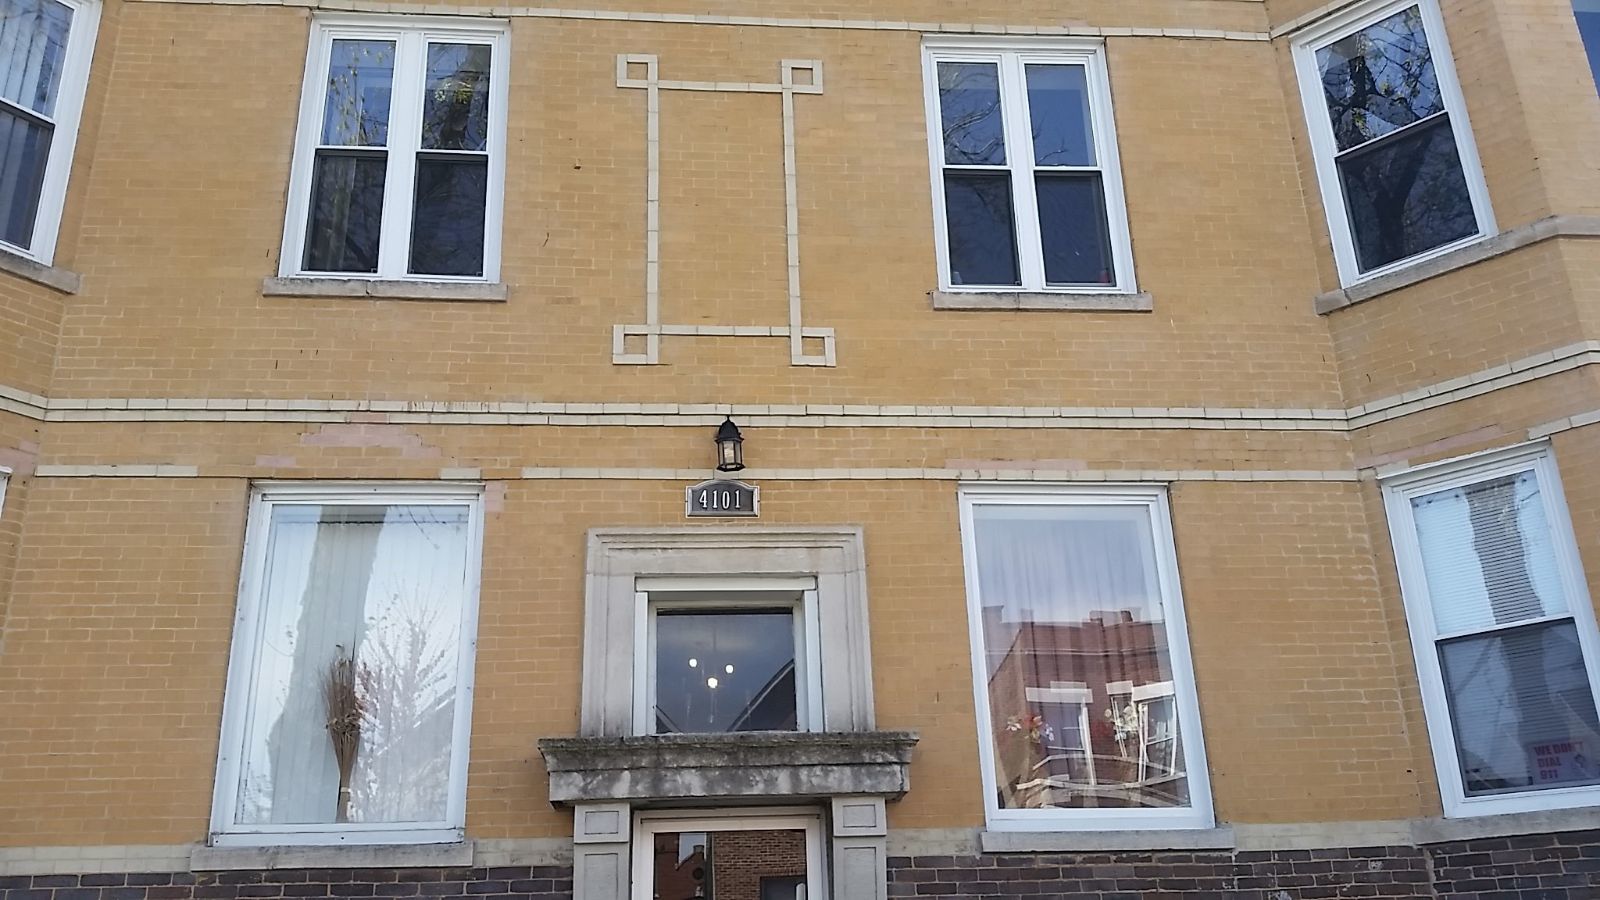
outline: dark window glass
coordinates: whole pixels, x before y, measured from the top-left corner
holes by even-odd
[[[421,146],[425,149],[482,151],[487,147],[491,48],[485,45],[471,44],[430,44],[428,48],[427,81],[425,86],[422,119]]]
[[[1475,234],[1478,226],[1448,117],[1440,117],[1431,122],[1338,158],[1337,162],[1352,229],[1359,267],[1364,271],[1391,263]]]
[[[1010,174],[1006,172],[947,171],[945,175],[945,199],[951,278],[953,285],[995,285],[1012,286],[1020,284],[1011,192]]]
[[[776,609],[664,610],[656,614],[656,732],[661,733],[719,733],[774,730],[791,731],[798,729],[794,616],[790,608]]]
[[[1347,150],[1445,110],[1419,9],[1413,6],[1317,51],[1317,60],[1338,149]]]
[[[315,162],[305,249],[304,269],[311,271],[372,273],[377,270],[380,231],[387,160],[383,153],[338,153],[319,151]]]
[[[806,832],[798,830],[740,830],[736,831],[655,833],[651,848],[651,878],[647,895],[659,900],[806,900],[804,889],[808,866]],[[641,846],[634,852],[645,852]]]
[[[356,146],[379,147],[386,146],[396,45],[389,41],[335,40],[332,45],[321,144],[332,146]]]
[[[475,276],[483,275],[485,220],[488,163],[486,155],[420,156],[417,161],[410,267],[412,274]]]
[[[1600,784],[1600,725],[1574,622],[1569,620],[1532,625],[1442,642],[1438,650],[1466,792],[1470,797],[1525,789]]]
[[[1082,65],[1027,65],[1026,70],[1028,103],[1036,166],[1092,166],[1096,164],[1086,71]]]
[[[939,86],[939,101],[946,165],[1005,165],[1006,159],[997,65],[989,63],[940,62],[937,67]]]
[[[1600,0],[1574,0],[1574,12],[1581,38],[1585,48],[1592,76],[1595,82],[1600,86]]]
[[[19,247],[29,247],[32,241],[53,131],[52,127],[0,105],[0,217],[0,239]]]
[[[1114,266],[1101,177],[1098,173],[1077,173],[1041,171],[1035,175],[1041,235],[1043,246],[1046,283],[1053,285],[1098,284],[1108,285],[1115,283]]]

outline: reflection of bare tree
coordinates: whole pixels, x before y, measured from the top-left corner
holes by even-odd
[[[941,63],[938,67],[940,104],[947,165],[1004,165],[1005,152],[997,68],[993,64]]]
[[[1363,269],[1407,257],[1472,233],[1477,228],[1419,10],[1414,6],[1325,48],[1318,54],[1325,97],[1338,149],[1343,154],[1338,161]]]

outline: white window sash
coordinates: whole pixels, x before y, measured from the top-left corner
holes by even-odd
[[[465,283],[497,282],[500,276],[508,99],[508,32],[503,23],[418,16],[320,16],[313,21],[302,92],[279,269],[279,276]],[[396,49],[389,117],[385,182],[381,217],[378,265],[376,273],[308,270],[303,265],[316,152],[320,144],[332,48],[336,40],[378,40],[394,42]],[[426,79],[427,47],[432,43],[475,44],[491,47],[488,133],[484,152],[469,155],[487,157],[483,276],[412,274],[409,270],[417,156],[448,151],[422,150],[420,129]]]
[[[820,732],[824,730],[821,687],[820,624],[817,592],[814,587],[804,588],[798,600],[750,598],[746,600],[701,599],[688,592],[696,589],[692,581],[685,579],[680,586],[669,581],[652,591],[636,591],[635,600],[639,614],[635,616],[634,658],[644,664],[635,667],[633,733],[639,735],[656,734],[657,613],[663,610],[693,610],[716,611],[750,608],[787,608],[792,610],[795,646],[797,722],[799,732]],[[784,592],[781,579],[772,579],[772,586],[762,586],[759,578],[750,590]],[[681,599],[672,595],[684,591]]]
[[[1164,487],[1148,485],[1010,485],[966,483],[960,487],[960,514],[980,763],[987,828],[997,831],[1106,831],[1156,829],[1203,829],[1215,826],[1207,763],[1166,491]],[[1190,806],[1167,809],[1002,809],[999,805],[994,753],[995,739],[986,673],[987,669],[974,514],[976,506],[1038,506],[1135,507],[1146,511],[1154,543],[1155,569],[1163,609],[1179,730],[1182,740]]]
[[[1320,193],[1341,286],[1349,286],[1395,272],[1486,239],[1498,231],[1466,107],[1437,0],[1367,0],[1300,32],[1293,40],[1292,51]],[[1477,226],[1475,233],[1424,252],[1361,272],[1337,163],[1338,158],[1359,148],[1339,152],[1325,98],[1315,53],[1321,49],[1413,5],[1419,8],[1439,90],[1449,121]],[[1408,130],[1419,122],[1398,130]]]
[[[25,118],[31,118],[51,125],[51,139],[30,246],[22,246],[0,240],[0,248],[47,265],[53,264],[61,220],[97,33],[101,4],[95,0],[58,0],[73,12],[56,99],[54,114],[49,116],[18,106]]]
[[[960,38],[927,38],[924,43],[924,79],[936,245],[940,290],[955,292],[1023,291],[1045,293],[1131,293],[1137,290],[1104,47],[1101,42],[1066,39],[1030,41],[1021,45],[1015,40],[986,40],[969,36]],[[1034,178],[1038,171],[1079,171],[1100,173],[1115,280],[1114,284],[1046,285],[1043,250]],[[945,172],[959,170],[1008,172],[1021,285],[957,285],[952,283],[944,186]],[[945,165],[937,67],[940,62],[971,62],[997,65],[1003,134],[1006,146],[1005,166]],[[1035,164],[1025,73],[1028,64],[1076,65],[1085,68],[1096,166],[1040,167]]]
[[[1600,786],[1538,789],[1474,797],[1467,797],[1437,647],[1445,640],[1506,630],[1490,626],[1468,632],[1438,633],[1411,502],[1419,496],[1470,486],[1501,477],[1532,472],[1538,484],[1568,606],[1567,611],[1516,623],[1520,626],[1567,620],[1574,622],[1594,699],[1600,704],[1600,638],[1555,460],[1548,443],[1541,442],[1430,465],[1384,479],[1384,500],[1444,813],[1449,818],[1491,814],[1556,810],[1600,804]]]
[[[224,699],[221,735],[210,826],[210,843],[214,846],[247,846],[426,843],[454,843],[464,839],[466,788],[474,680],[483,529],[481,484],[271,483],[254,487],[248,518],[236,616]],[[235,823],[249,717],[253,711],[258,650],[265,621],[262,593],[270,540],[272,509],[283,505],[416,505],[458,505],[468,510],[466,576],[463,592],[452,743],[445,819],[429,822],[375,823],[239,824]]]

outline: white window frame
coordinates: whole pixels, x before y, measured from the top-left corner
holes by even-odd
[[[1498,232],[1474,137],[1437,0],[1384,0],[1359,3],[1300,32],[1293,39],[1292,50],[1318,183],[1341,286],[1349,286],[1401,270],[1486,239]],[[1478,226],[1476,233],[1418,254],[1361,272],[1336,162],[1337,145],[1316,58],[1316,51],[1412,6],[1419,8],[1440,92],[1448,114],[1468,193]]]
[[[996,831],[1110,831],[1156,829],[1208,829],[1215,825],[1199,706],[1191,659],[1166,486],[1141,484],[1114,485],[963,483],[959,489],[960,517],[966,585],[971,656],[984,807],[988,829]],[[1147,513],[1153,539],[1157,581],[1161,593],[1180,733],[1183,743],[1190,804],[1186,809],[1005,809],[999,808],[991,711],[985,675],[987,669],[976,546],[975,506],[1076,506],[1094,507],[1115,506],[1141,508]]]
[[[654,712],[656,704],[656,643],[657,613],[663,609],[710,611],[790,608],[793,612],[796,672],[797,731],[818,733],[824,730],[821,684],[820,619],[815,578],[767,578],[747,577],[641,578],[637,581],[634,659],[643,661],[644,665],[635,667],[633,715],[633,733],[639,735],[657,734]],[[723,598],[702,596],[707,591],[740,593],[746,596]]]
[[[292,277],[468,283],[498,283],[500,275],[508,100],[508,24],[502,20],[400,15],[317,15],[312,21],[290,179],[279,276]],[[491,47],[487,183],[486,187],[483,276],[409,274],[416,163],[420,144],[421,115],[426,76],[426,47],[431,42],[484,44]],[[396,52],[386,150],[387,163],[376,273],[307,270],[303,265],[316,148],[320,145],[331,49],[335,40],[379,40],[395,42]]]
[[[1543,811],[1600,805],[1600,785],[1525,791],[1470,798],[1466,795],[1437,648],[1438,635],[1411,506],[1414,497],[1467,486],[1500,477],[1532,471],[1537,478],[1564,591],[1568,601],[1568,612],[1551,618],[1571,618],[1576,629],[1596,702],[1600,704],[1600,637],[1551,445],[1541,442],[1440,462],[1386,477],[1383,481],[1384,500],[1445,817],[1452,818],[1491,814]],[[1466,633],[1485,633],[1495,630],[1491,627]]]
[[[56,100],[55,117],[46,117],[27,109],[24,116],[53,123],[54,128],[42,183],[31,244],[27,247],[0,240],[0,248],[48,266],[53,264],[91,65],[102,5],[94,0],[56,0],[72,10],[72,18]]]
[[[951,292],[1016,292],[1076,294],[1136,293],[1137,287],[1104,44],[1095,39],[988,39],[970,36],[926,36],[923,45],[925,110],[928,126],[928,145],[940,290]],[[944,184],[943,137],[939,107],[937,64],[941,62],[979,62],[999,65],[1001,108],[1021,285],[954,285],[951,280]],[[1101,172],[1109,236],[1116,280],[1114,284],[1047,285],[1034,179],[1034,152],[1023,65],[1028,64],[1080,65],[1085,68],[1097,166],[1049,168]]]
[[[253,485],[243,556],[238,603],[224,700],[222,728],[210,827],[211,846],[335,845],[455,843],[464,839],[467,770],[474,679],[483,531],[482,485],[477,483],[325,483],[281,482]],[[235,823],[239,780],[249,715],[252,705],[257,651],[263,625],[261,591],[267,556],[273,507],[284,505],[403,505],[407,504],[454,505],[468,508],[467,557],[460,630],[461,646],[457,672],[457,692],[446,818],[433,823],[321,823],[297,825],[241,825]]]
[[[801,831],[805,833],[807,866],[806,883],[806,900],[828,900],[829,879],[827,874],[821,814],[814,808],[759,808],[753,809],[685,810],[660,810],[642,811],[635,814],[633,826],[632,883],[628,896],[633,900],[654,900],[652,839],[660,833],[751,831]]]

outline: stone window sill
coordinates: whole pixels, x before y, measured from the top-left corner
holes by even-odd
[[[427,301],[504,302],[508,297],[508,289],[504,283],[443,282],[425,281],[356,279],[311,277],[267,277],[262,284],[262,296],[267,297],[292,297],[412,300]]]
[[[81,274],[62,268],[44,264],[0,247],[0,270],[32,282],[66,294],[77,294],[81,289]]]
[[[1233,850],[1237,844],[1233,830],[1225,825],[1207,829],[1113,830],[1091,831],[1052,831],[1048,832],[983,830],[979,835],[980,850],[985,853],[1077,852],[1092,851],[1191,850]]]
[[[1150,312],[1153,308],[1151,295],[1147,293],[1122,293],[1112,292],[1090,293],[975,291],[932,291],[930,295],[935,310],[1093,311],[1110,312]]]
[[[474,848],[471,840],[445,844],[239,847],[196,847],[191,856],[190,869],[197,872],[210,871],[326,868],[332,869],[383,868],[467,867],[472,865]]]
[[[1381,276],[1340,289],[1318,295],[1314,300],[1315,312],[1324,315],[1514,251],[1552,238],[1600,236],[1600,216],[1557,215],[1548,217]]]

